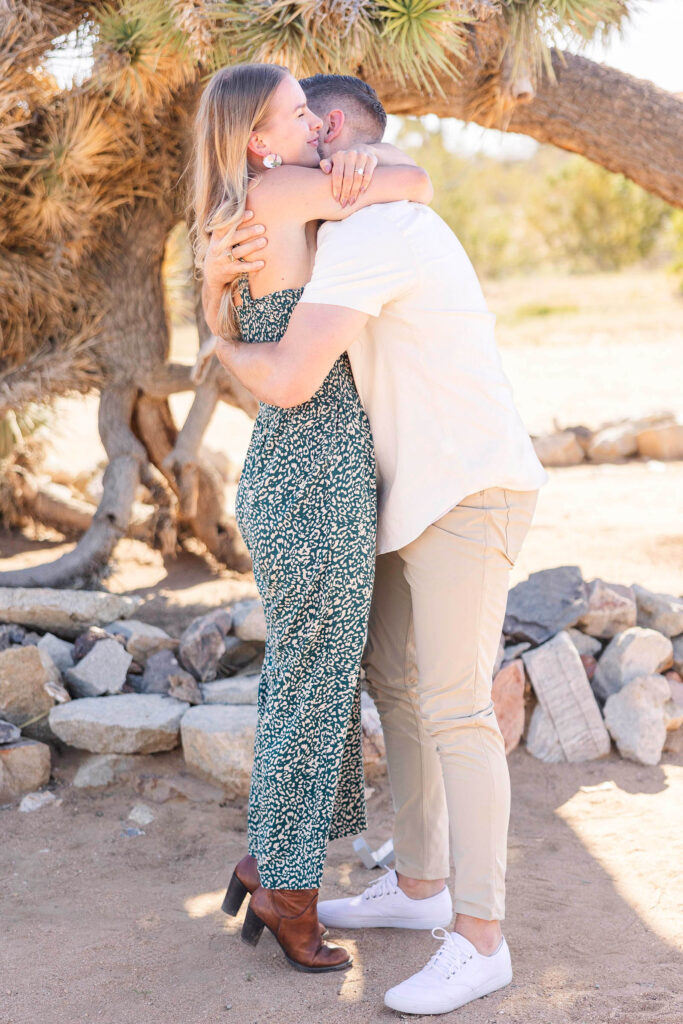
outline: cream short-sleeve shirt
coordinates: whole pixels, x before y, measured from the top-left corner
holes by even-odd
[[[372,427],[378,470],[378,554],[402,548],[466,496],[490,486],[534,491],[548,480],[514,404],[510,384],[503,371],[494,336],[495,315],[488,311],[475,271],[455,235],[429,206],[405,202],[373,205],[340,222],[327,222],[320,227],[314,271],[300,301],[344,306],[367,313],[372,319],[348,352],[358,392]]]

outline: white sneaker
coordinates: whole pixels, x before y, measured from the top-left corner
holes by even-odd
[[[318,907],[318,918],[326,927],[340,928],[389,927],[412,929],[431,929],[449,924],[452,919],[452,900],[447,886],[434,896],[423,899],[411,899],[399,887],[395,870],[390,870],[360,895],[348,898],[319,902]]]
[[[479,953],[474,945],[461,934],[446,931],[442,928],[435,928],[432,933],[434,937],[442,940],[442,946],[423,969],[400,984],[387,991],[384,1002],[387,1007],[401,1012],[424,1015],[448,1013],[475,999],[488,994],[509,984],[512,979],[512,972],[509,948],[504,937],[496,953],[488,956]]]

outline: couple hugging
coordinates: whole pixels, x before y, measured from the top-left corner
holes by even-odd
[[[422,970],[388,990],[384,1003],[397,1011],[443,1014],[511,982],[510,952],[502,933],[510,786],[504,744],[491,701],[492,673],[504,618],[509,576],[530,525],[539,488],[547,478],[513,403],[494,340],[494,323],[472,266],[454,234],[428,206],[433,191],[427,174],[400,151],[381,142],[387,117],[374,91],[357,78],[321,74],[299,82],[278,65],[242,65],[219,70],[204,91],[195,123],[195,258],[204,275],[203,303],[221,363],[261,402],[235,501],[237,522],[250,553],[267,626],[248,820],[248,854],[235,866],[223,907],[233,915],[250,896],[242,937],[254,946],[267,926],[294,967],[313,972],[345,969],[352,961],[346,949],[325,942],[326,931],[374,927],[434,929],[441,946]],[[362,665],[383,726],[394,806],[396,867],[358,896],[317,902],[328,840],[357,834],[366,827],[361,741],[359,671]],[[448,890],[449,845],[455,866],[454,905]]]

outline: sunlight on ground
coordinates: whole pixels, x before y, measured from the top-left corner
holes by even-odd
[[[187,898],[183,904],[188,917],[193,919],[202,918],[214,913],[220,909],[223,898],[225,894],[225,889],[216,891],[203,893]]]
[[[564,804],[556,809],[556,814],[571,827],[588,852],[612,879],[617,892],[633,909],[647,927],[665,941],[680,949],[683,944],[683,888],[680,874],[678,891],[664,890],[658,882],[661,877],[670,877],[671,859],[674,854],[674,837],[680,837],[682,820],[681,793],[683,778],[683,766],[663,764],[654,769],[642,769],[642,792],[629,792],[618,788],[614,781],[609,780],[594,786],[583,786]],[[669,822],[672,843],[655,846],[646,838],[660,832],[662,820]]]

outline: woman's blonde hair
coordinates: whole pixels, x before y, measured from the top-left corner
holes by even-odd
[[[244,64],[222,69],[214,75],[202,95],[195,120],[194,141],[193,210],[194,214],[191,232],[196,268],[202,270],[212,231],[219,228],[233,229],[243,218],[249,189],[257,183],[258,177],[248,164],[247,146],[251,135],[265,127],[273,94],[288,72],[286,68],[265,64]],[[232,287],[226,287],[222,295],[218,319],[218,331],[221,336],[239,335],[239,326],[235,311]]]

